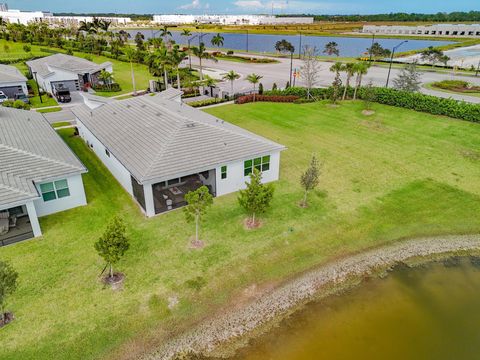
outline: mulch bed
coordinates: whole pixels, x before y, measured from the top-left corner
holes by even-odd
[[[8,324],[12,322],[15,318],[12,312],[8,312],[4,313],[4,320],[0,320],[0,328],[7,325]]]
[[[113,288],[111,289],[117,290],[121,289],[122,286],[125,278],[124,274],[119,272],[115,272],[111,278],[108,273],[106,276],[102,277],[102,283],[105,285],[109,285]]]
[[[245,229],[249,230],[252,229],[260,228],[263,224],[260,220],[256,219],[254,223],[252,222],[250,218],[246,218],[244,221],[244,225]]]

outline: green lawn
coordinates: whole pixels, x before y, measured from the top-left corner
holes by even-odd
[[[258,103],[211,108],[208,112],[286,145],[288,149],[282,153],[281,180],[277,182],[273,208],[263,217],[264,227],[251,231],[244,230],[242,223],[244,216],[237,203],[235,194],[217,198],[206,217],[201,235],[207,246],[202,250],[190,250],[187,245],[194,230],[192,225],[186,225],[182,211],[176,211],[146,220],[133,202],[80,139],[71,137],[72,130],[60,130],[61,134],[90,171],[84,177],[89,206],[42,218],[43,238],[0,249],[1,258],[11,261],[20,274],[20,284],[8,307],[16,314],[16,321],[0,330],[0,359],[41,359],[64,358],[72,359],[125,358],[161,343],[170,332],[180,330],[226,304],[238,291],[254,283],[280,280],[340,255],[404,238],[424,235],[480,232],[480,151],[480,126],[476,124],[379,105],[375,105],[376,114],[368,118],[361,114],[362,103],[344,103],[338,109],[324,103],[298,105],[288,104]],[[97,278],[104,265],[92,247],[113,215],[121,215],[127,224],[132,247],[117,267],[127,275],[124,290],[116,292],[103,288]],[[316,153],[323,165],[319,189],[312,194],[310,207],[304,210],[297,205],[302,195],[298,180],[312,153]],[[171,311],[166,310],[167,298],[178,296],[179,305]],[[193,289],[192,280],[205,285],[199,290]]]
[[[41,113],[45,113],[58,112],[62,110],[62,108],[60,107],[48,107],[50,108],[42,109],[37,110],[37,112]]]

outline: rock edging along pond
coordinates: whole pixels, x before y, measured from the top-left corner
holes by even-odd
[[[342,284],[356,278],[360,279],[371,274],[388,269],[397,264],[413,258],[428,258],[447,253],[457,253],[480,250],[480,235],[461,235],[457,236],[447,236],[413,239],[369,250],[343,258],[334,262],[328,263],[288,281],[254,301],[243,306],[209,319],[168,343],[157,351],[144,358],[150,360],[170,359],[181,353],[211,353],[216,347],[233,341],[276,319],[286,315],[293,309],[314,299],[321,296],[322,291],[333,285],[340,288]]]

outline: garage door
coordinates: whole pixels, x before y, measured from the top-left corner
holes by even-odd
[[[7,87],[0,87],[0,91],[1,91],[10,98],[13,98],[16,93],[23,93],[23,90],[21,86],[11,86]]]
[[[70,91],[78,91],[80,90],[79,81],[77,80],[71,80],[69,81],[59,81],[51,82],[52,86],[52,88],[55,86],[59,85],[63,85],[63,87],[68,89]]]

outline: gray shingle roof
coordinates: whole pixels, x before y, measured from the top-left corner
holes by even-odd
[[[156,96],[143,96],[107,104],[92,110],[84,105],[72,109],[73,113],[126,168],[141,183],[164,180],[207,170],[226,163],[273,152],[283,150],[284,146],[228,123],[197,109],[166,99],[161,94]]]
[[[60,53],[25,62],[33,71],[44,77],[53,72],[48,67],[56,68],[79,74],[89,73],[93,73],[104,69],[112,63],[110,62],[106,62],[101,64],[97,64],[85,59]]]
[[[86,169],[40,113],[4,107],[0,107],[0,207],[11,204],[36,198],[39,196],[34,183],[59,177],[72,175],[86,172]]]
[[[0,64],[0,85],[1,83],[10,82],[25,82],[28,80],[27,79],[16,67],[7,65]]]

